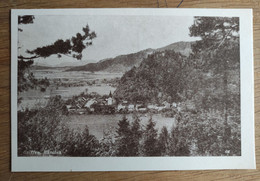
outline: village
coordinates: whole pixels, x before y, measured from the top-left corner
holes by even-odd
[[[173,110],[178,111],[180,111],[180,108],[179,103],[170,103],[166,101],[162,102],[160,105],[158,104],[145,103],[141,101],[138,101],[135,103],[130,102],[126,100],[118,101],[115,100],[110,92],[109,96],[108,97],[104,97],[96,96],[88,97],[83,95],[76,98],[76,99],[72,104],[68,104],[66,105],[66,109],[69,114],[108,114],[123,113],[125,114],[134,112],[145,113],[149,112],[154,113],[160,113],[169,111]]]

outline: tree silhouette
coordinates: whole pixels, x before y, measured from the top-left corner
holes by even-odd
[[[34,19],[35,19],[35,17],[31,15],[27,15],[23,16],[18,16],[18,22],[19,26],[21,24],[32,24]],[[20,28],[18,28],[18,31],[22,32],[23,30]]]
[[[240,56],[239,51],[239,17],[233,17],[232,18],[226,17],[194,17],[194,24],[190,28],[190,36],[194,36],[202,38],[201,40],[196,42],[193,46],[194,57],[199,59],[203,59],[203,64],[201,68],[207,71],[209,68],[214,71],[215,75],[221,76],[223,84],[223,99],[224,107],[223,105],[225,123],[227,127],[227,116],[229,95],[228,94],[228,70],[234,69],[235,65],[239,65]]]
[[[140,124],[140,120],[137,115],[133,115],[134,122],[131,124],[130,135],[129,141],[131,146],[130,153],[131,156],[138,156],[139,154],[139,149],[140,143],[139,143],[142,136],[142,133]]]
[[[92,45],[92,39],[96,38],[96,34],[95,32],[91,32],[88,25],[85,26],[87,27],[83,27],[83,34],[79,33],[78,32],[75,36],[71,36],[73,37],[65,40],[59,39],[52,44],[34,49],[35,50],[27,50],[27,53],[34,55],[30,57],[18,56],[19,59],[31,59],[40,58],[38,57],[46,58],[52,55],[57,54],[59,59],[63,56],[62,55],[70,56],[79,60],[82,58],[82,51],[88,46]]]
[[[26,53],[31,55],[30,57],[26,57],[22,55],[18,55],[18,92],[21,92],[30,88],[37,86],[37,82],[34,77],[30,70],[31,65],[32,65],[34,60],[38,58],[46,58],[56,54],[60,59],[64,55],[78,60],[82,60],[82,53],[85,48],[92,45],[92,39],[96,38],[96,34],[93,30],[92,32],[87,24],[86,26],[82,28],[83,33],[78,33],[74,36],[65,40],[59,39],[54,42],[54,43],[31,50],[26,50]],[[32,15],[27,15],[23,16],[18,16],[18,25],[27,24],[33,24],[35,17]],[[18,30],[21,32],[23,31],[19,26]]]
[[[129,122],[125,116],[125,114],[122,119],[118,123],[118,127],[116,131],[117,135],[116,140],[117,152],[117,156],[131,156],[131,154],[130,150],[132,149],[131,146],[131,142],[129,142],[130,136],[130,126]]]
[[[194,17],[194,24],[189,28],[190,32],[190,36],[200,37],[202,41],[197,41],[193,46],[193,52],[201,52],[201,51],[206,49],[207,50],[215,51],[222,46],[226,46],[226,45],[239,40],[239,18],[235,17],[230,18],[228,17]]]
[[[147,125],[146,126],[144,142],[144,152],[145,156],[158,156],[160,154],[157,145],[157,130],[155,128],[155,124],[152,120],[152,118],[150,118]]]
[[[169,138],[170,136],[166,127],[164,125],[162,129],[161,128],[161,133],[159,135],[158,143],[158,147],[161,153],[160,154],[160,155],[165,156],[165,155],[169,155],[169,148],[170,140]]]

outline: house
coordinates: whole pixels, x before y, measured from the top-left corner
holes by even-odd
[[[95,103],[96,103],[98,102],[94,99],[91,99],[88,101],[87,102],[84,106],[84,107],[88,108],[92,107],[90,106],[93,105]]]
[[[69,110],[72,106],[73,105],[66,105],[67,110]]]
[[[86,109],[82,108],[78,109],[77,108],[77,113],[81,115],[82,114],[84,114],[88,111]]]
[[[78,100],[76,102],[76,106],[78,109],[83,108],[87,100],[86,98],[82,97],[78,98]]]
[[[174,102],[171,104],[173,105],[171,106],[176,108],[177,106],[178,105]]]
[[[99,98],[96,100],[98,102],[95,102],[101,105],[106,105],[107,103],[107,99]]]
[[[146,112],[147,110],[147,108],[143,107],[141,108],[139,108],[138,111],[142,112]]]
[[[165,106],[159,106],[156,108],[158,111],[162,111],[164,108],[165,110]]]
[[[76,103],[76,107],[79,109],[82,108],[82,105],[78,103],[77,105]]]
[[[169,109],[171,106],[171,104],[166,101],[164,101],[163,104],[165,108],[165,109]]]
[[[146,107],[149,109],[151,109],[156,110],[157,108],[157,106],[155,105],[150,104]]]
[[[76,109],[78,109],[74,106],[70,105],[66,105],[66,107],[68,111],[68,112],[73,113],[71,112],[76,112]]]
[[[117,109],[117,111],[122,111],[126,109],[126,106],[121,104],[118,104]]]
[[[81,99],[82,101],[86,101],[86,98],[82,97]]]
[[[107,105],[112,105],[113,103],[113,98],[111,97],[110,96],[107,100]]]
[[[135,105],[137,112],[139,108],[140,108],[144,106],[141,104],[136,104],[136,107]]]
[[[135,110],[135,106],[133,104],[129,104],[128,107],[128,111],[131,112]]]

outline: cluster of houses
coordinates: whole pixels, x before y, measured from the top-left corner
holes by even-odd
[[[165,100],[161,105],[149,104],[145,104],[141,102],[138,102],[134,104],[129,102],[125,100],[118,102],[113,98],[111,94],[110,94],[108,98],[90,98],[88,99],[84,97],[79,97],[75,105],[66,105],[68,112],[74,114],[102,113],[103,114],[124,113],[130,113],[135,111],[138,112],[145,113],[149,111],[155,113],[165,111],[170,109],[173,108],[179,109],[177,103],[173,102],[174,103],[169,103]]]
[[[120,112],[124,111],[129,112],[137,111],[138,112],[148,112],[146,111],[160,112],[165,110],[170,109],[173,107],[176,108],[177,106],[177,104],[175,103],[171,103],[173,104],[166,102],[168,101],[164,101],[161,105],[149,104],[146,105],[141,102],[137,102],[136,104],[128,104],[128,101],[122,101],[122,103],[119,103],[117,106],[117,111]]]

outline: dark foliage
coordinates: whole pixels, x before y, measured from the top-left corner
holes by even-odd
[[[70,131],[70,133],[66,139],[65,142],[63,150],[64,150],[64,155],[71,156],[97,156],[97,151],[99,147],[99,143],[95,136],[89,134],[89,131],[87,125],[82,133],[76,133],[72,131]]]
[[[136,115],[132,118],[134,118],[134,121],[131,126],[130,131],[130,138],[129,140],[131,149],[129,151],[131,156],[139,156],[140,154],[140,141],[142,137],[143,132],[142,132],[140,124],[140,119]]]
[[[158,150],[160,151],[160,155],[169,155],[170,143],[170,136],[166,127],[164,126],[162,129],[160,135],[159,133],[158,144]]]
[[[45,58],[55,54],[57,54],[59,58],[60,58],[62,54],[64,55],[68,55],[72,56],[72,57],[80,60],[82,57],[82,51],[88,46],[92,45],[92,39],[96,38],[96,34],[95,32],[91,32],[88,25],[85,27],[83,27],[83,34],[78,33],[70,39],[66,39],[65,41],[61,39],[59,39],[52,44],[47,46],[39,47],[33,50],[27,50],[27,53],[34,55],[33,58],[37,58],[40,57]],[[32,57],[26,57],[20,56],[17,58],[24,59],[32,59]]]
[[[143,151],[145,156],[158,156],[160,155],[160,151],[157,146],[158,142],[157,137],[157,130],[155,128],[155,124],[152,120],[151,118],[150,118],[145,130],[144,135],[144,142]]]
[[[118,122],[118,127],[116,131],[117,135],[116,139],[117,151],[117,156],[131,156],[131,151],[130,153],[131,147],[131,145],[129,141],[130,137],[130,131],[131,133],[129,121],[127,120],[125,116]]]
[[[18,24],[32,24],[34,19],[36,18],[32,15],[25,15],[23,16],[18,16]]]
[[[150,102],[154,102],[158,103],[158,99],[163,99],[167,100],[170,95],[175,101],[179,100],[178,93],[183,90],[183,76],[182,72],[186,64],[185,58],[180,53],[176,53],[172,50],[165,50],[167,51],[154,53],[150,55],[145,59],[144,59],[139,67],[134,67],[129,71],[124,74],[121,80],[117,89],[114,93],[114,96],[118,99],[125,99],[132,102],[143,101]],[[162,93],[162,98],[158,97],[159,93]],[[163,102],[163,100],[160,101]]]
[[[32,15],[25,15],[23,16],[18,16],[18,22],[19,26],[21,24],[32,24],[34,19],[36,18]],[[23,30],[20,28],[18,28],[18,31],[22,32]]]
[[[23,112],[18,112],[18,155],[21,156],[26,155],[30,155],[30,151],[36,151],[44,154],[44,151],[61,152],[61,155],[68,156],[97,156],[96,151],[99,146],[99,142],[94,136],[89,134],[88,127],[87,127],[81,132],[76,132],[72,130],[69,130],[63,122],[64,117],[62,113],[64,102],[59,95],[50,99],[46,107],[35,110],[26,110]]]
[[[42,152],[45,150],[50,150],[54,151],[54,150],[58,149],[59,141],[63,139],[59,135],[59,128],[62,124],[61,119],[61,107],[63,103],[60,96],[57,96],[49,101],[48,105],[44,108],[40,108],[36,110],[27,110],[24,112],[18,112],[18,154],[21,155],[25,154],[26,151],[34,150],[37,151]]]
[[[29,68],[33,63],[33,61],[32,60],[26,61],[22,60],[18,60],[18,93],[21,92],[29,90],[27,89],[39,88],[43,93],[50,84],[49,80],[45,77],[44,79],[36,79],[33,73],[29,70],[31,68]]]

